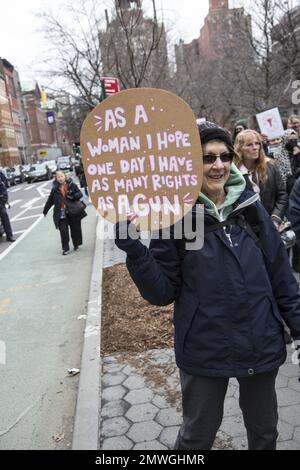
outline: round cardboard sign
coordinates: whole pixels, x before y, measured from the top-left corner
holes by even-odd
[[[160,89],[141,88],[125,90],[108,98],[87,115],[82,127],[80,141],[84,169],[92,202],[102,216],[112,223],[128,218],[143,230],[154,230],[166,228],[179,221],[193,206],[199,194],[202,181],[202,150],[194,113],[184,100],[171,93]]]

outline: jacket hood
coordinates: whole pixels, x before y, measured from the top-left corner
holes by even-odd
[[[230,214],[233,210],[233,204],[238,200],[245,189],[246,185],[245,179],[241,173],[237,168],[234,163],[231,164],[230,172],[229,177],[225,186],[226,198],[222,205],[218,209],[216,206],[210,199],[201,192],[199,196],[199,202],[203,204],[208,213],[214,216],[219,220],[226,220]]]

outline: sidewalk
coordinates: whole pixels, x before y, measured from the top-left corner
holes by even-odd
[[[172,350],[153,350],[143,354],[131,355],[118,355],[105,357],[103,363],[102,390],[102,405],[100,439],[100,449],[121,450],[127,449],[140,450],[163,450],[172,449],[181,422],[179,377]],[[290,360],[291,352],[289,347],[289,356],[286,364],[281,367],[277,380],[277,391],[280,417],[279,426],[278,450],[300,450],[300,385],[298,381],[299,367],[291,364]],[[245,430],[238,402],[238,382],[231,378],[225,401],[224,418],[215,443],[215,448],[231,450],[247,450],[247,442]]]
[[[105,450],[163,450],[172,449],[181,422],[179,377],[172,350],[165,349],[149,351],[141,354],[120,354],[112,356],[104,356],[102,363],[101,410],[99,436],[99,448]],[[291,364],[292,349],[288,346],[288,357],[286,363],[281,367],[277,380],[277,389],[279,408],[279,427],[278,450],[300,450],[300,399],[299,366]],[[245,430],[238,402],[238,382],[231,378],[225,401],[224,418],[215,443],[215,449],[242,450],[247,449],[247,442]],[[108,267],[125,260],[124,254],[117,249],[112,240],[105,240],[104,249],[103,266]]]

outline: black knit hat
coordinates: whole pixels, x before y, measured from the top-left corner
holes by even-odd
[[[201,144],[203,145],[213,140],[219,140],[225,143],[229,148],[233,148],[233,145],[231,137],[228,131],[220,127],[216,124],[208,121],[206,121],[199,124],[198,125],[199,135],[200,133]]]

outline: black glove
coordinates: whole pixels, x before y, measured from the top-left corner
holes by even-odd
[[[114,226],[115,232],[115,243],[118,248],[126,252],[129,258],[136,259],[142,256],[146,253],[146,248],[141,242],[138,234],[135,229],[133,224],[128,220],[126,221],[119,222]]]
[[[290,152],[292,152],[294,147],[296,147],[298,143],[298,142],[297,138],[290,140],[286,142],[285,147],[286,150]]]

